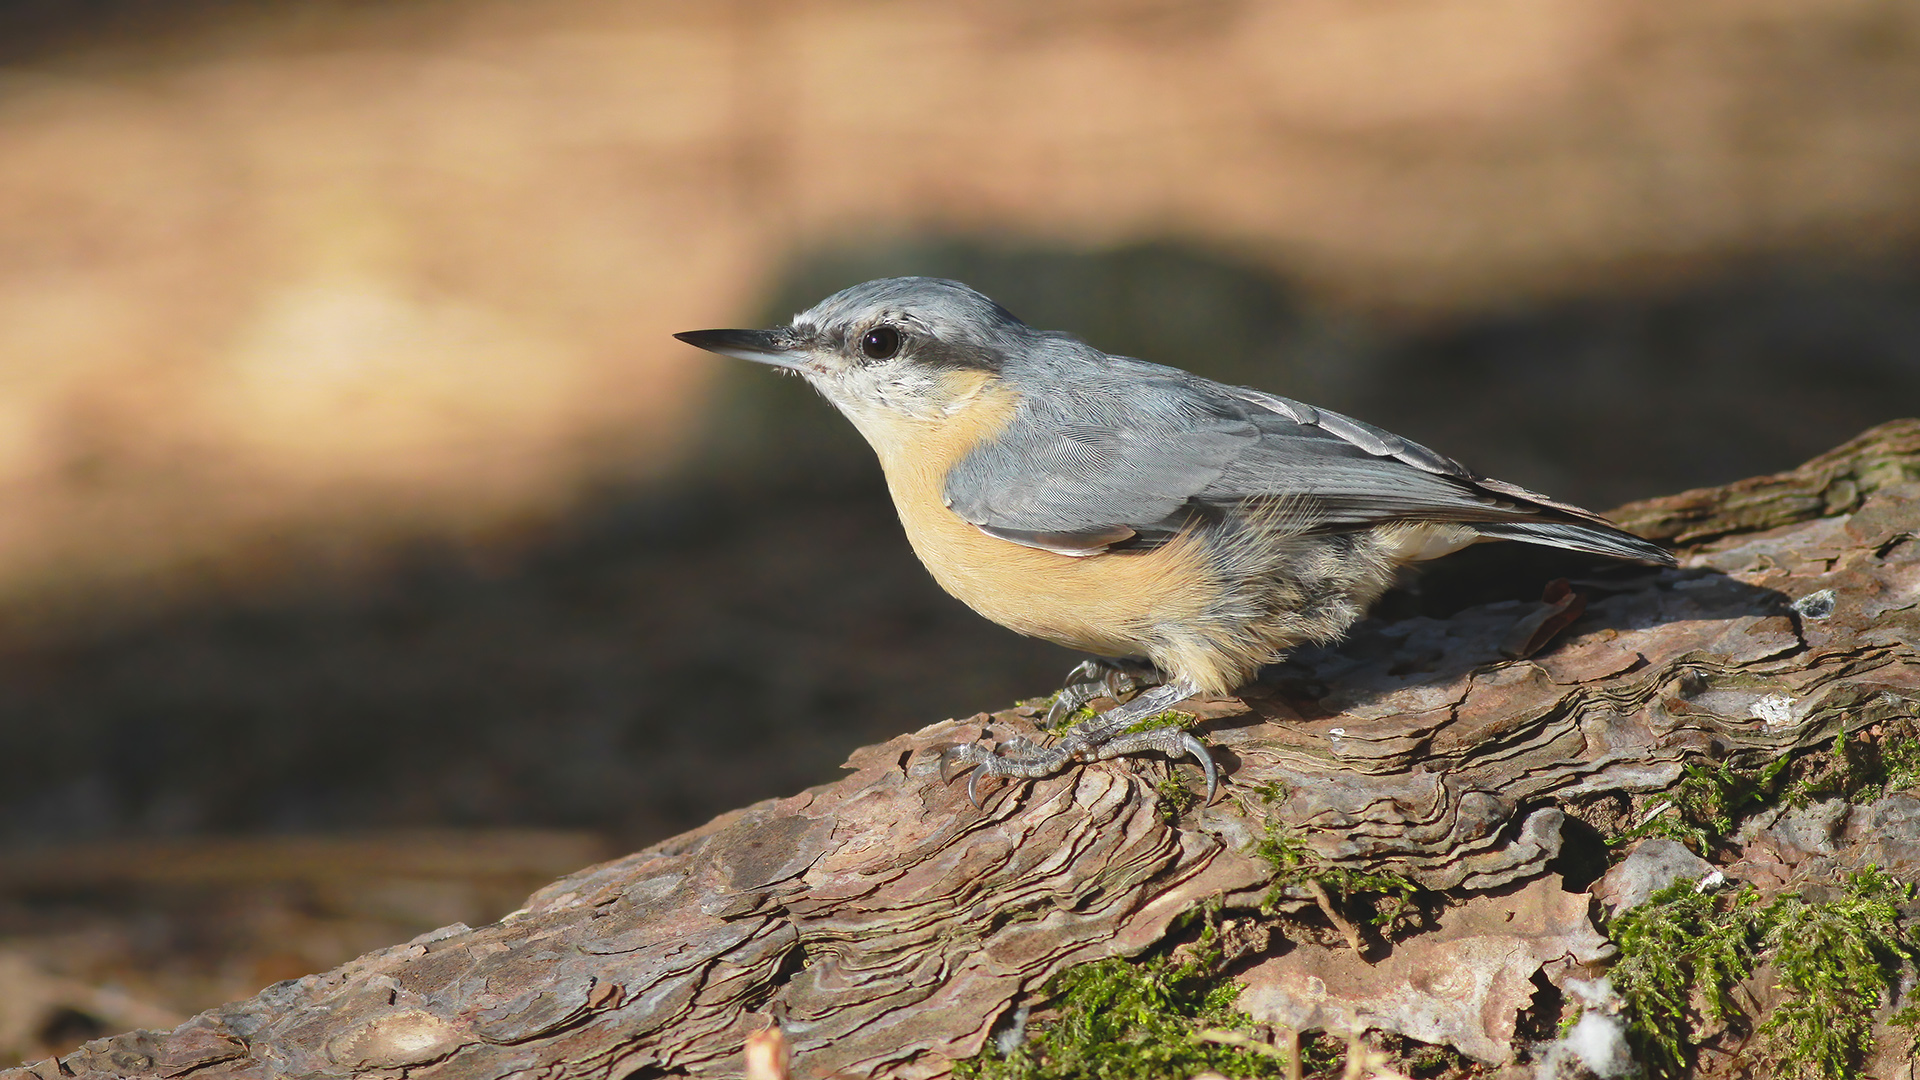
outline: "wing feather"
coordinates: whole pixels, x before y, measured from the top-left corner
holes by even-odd
[[[1023,397],[1005,431],[958,462],[946,481],[947,503],[958,515],[993,535],[1066,554],[1095,555],[1116,544],[1161,542],[1200,516],[1240,513],[1250,505],[1284,498],[1300,509],[1288,515],[1301,532],[1340,531],[1405,520],[1475,524],[1556,523],[1555,529],[1488,529],[1488,533],[1571,547],[1582,529],[1604,534],[1606,552],[1664,561],[1660,549],[1618,531],[1596,515],[1513,485],[1480,477],[1450,458],[1351,417],[1252,389],[1226,386],[1185,372],[1125,358],[1103,357],[1102,378]]]

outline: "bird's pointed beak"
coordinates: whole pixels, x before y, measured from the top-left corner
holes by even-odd
[[[807,356],[786,330],[713,329],[675,333],[677,339],[707,351],[774,366],[792,369],[800,366]]]

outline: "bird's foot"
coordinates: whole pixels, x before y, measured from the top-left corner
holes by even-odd
[[[949,746],[941,752],[939,767],[942,779],[950,781],[958,772],[969,770],[968,797],[976,807],[980,806],[977,785],[980,775],[1037,779],[1057,774],[1073,762],[1091,762],[1156,751],[1176,759],[1190,755],[1204,768],[1207,784],[1206,804],[1211,804],[1217,789],[1217,768],[1202,742],[1178,726],[1141,727],[1142,723],[1192,696],[1197,691],[1184,681],[1178,680],[1144,691],[1130,701],[1073,727],[1054,746],[1040,747],[1019,739],[994,750],[975,745]]]
[[[1056,729],[1080,709],[1103,695],[1116,701],[1144,687],[1163,683],[1164,679],[1152,665],[1136,661],[1100,659],[1090,659],[1079,664],[1070,672],[1066,683],[1053,700],[1042,726],[1050,731]]]

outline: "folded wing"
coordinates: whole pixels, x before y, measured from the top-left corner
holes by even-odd
[[[1457,522],[1486,535],[1628,558],[1671,563],[1664,550],[1618,529],[1588,511],[1470,472],[1458,463],[1399,436],[1337,413],[1254,390],[1219,384],[1179,370],[1113,357],[1098,384],[1026,396],[1005,431],[958,462],[946,481],[947,503],[958,515],[994,536],[1066,554],[1092,556],[1117,546],[1162,543],[1192,522],[1283,501],[1286,527],[1304,533],[1343,531],[1402,521]]]

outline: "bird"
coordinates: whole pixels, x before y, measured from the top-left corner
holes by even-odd
[[[1049,727],[1103,695],[1131,699],[1074,725],[1052,744],[952,745],[941,752],[941,775],[968,770],[970,799],[980,775],[1038,779],[1081,763],[1146,753],[1194,758],[1204,771],[1210,804],[1219,778],[1205,744],[1161,715],[1192,697],[1229,695],[1294,647],[1337,642],[1407,567],[1485,540],[1515,541],[1659,565],[1675,565],[1674,555],[1589,511],[1478,473],[1419,444],[1331,410],[1136,358],[1106,353],[1067,333],[1035,329],[963,282],[930,277],[894,277],[854,284],[771,329],[712,329],[674,335],[697,348],[774,367],[805,379],[862,434],[875,453],[910,546],[938,584],[981,615],[1014,631],[1089,653],[1052,702]]]

